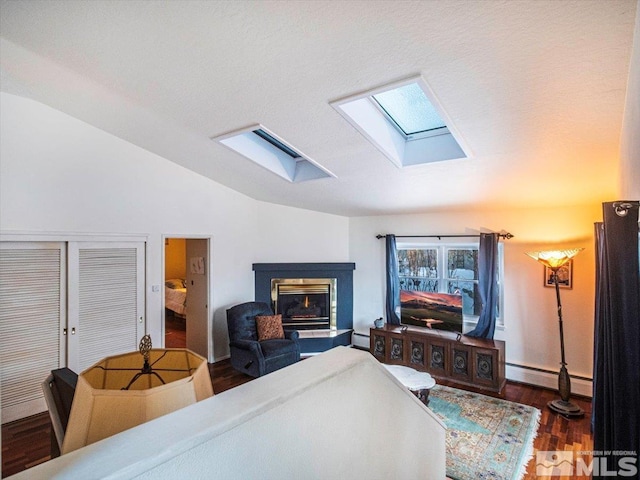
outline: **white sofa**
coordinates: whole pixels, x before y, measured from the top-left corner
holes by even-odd
[[[404,387],[368,353],[344,347],[338,347],[187,407],[17,474],[12,479],[91,478],[192,479],[338,479],[353,478],[382,479],[445,479],[445,427],[432,412]]]

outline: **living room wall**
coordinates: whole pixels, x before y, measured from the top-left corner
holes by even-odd
[[[260,202],[243,195],[68,115],[32,100],[3,93],[0,99],[1,150],[0,175],[0,233],[5,234],[18,232],[31,234],[35,237],[56,236],[63,239],[71,235],[87,234],[99,236],[143,236],[147,239],[146,320],[147,331],[158,345],[162,337],[162,289],[152,292],[152,285],[163,286],[163,235],[212,237],[211,325],[213,341],[208,356],[210,361],[228,356],[226,307],[254,299],[252,262],[348,261],[348,222],[346,218]],[[294,233],[285,226],[285,220],[299,226]]]
[[[640,200],[640,97],[638,93],[640,89],[640,0],[636,12],[636,17],[633,46],[630,61],[626,100],[621,138],[621,167],[620,171],[621,199],[632,200]]]
[[[357,266],[354,276],[354,327],[357,333],[368,335],[374,319],[384,315],[385,281],[385,262],[384,241],[375,238],[376,234],[394,233],[398,235],[445,234],[478,233],[478,230],[510,231],[516,238],[504,241],[504,327],[496,330],[496,337],[506,342],[507,374],[508,378],[553,387],[557,385],[557,375],[532,370],[539,369],[557,372],[559,368],[560,352],[555,290],[543,286],[543,267],[527,256],[524,252],[541,249],[582,247],[586,248],[574,260],[573,289],[562,289],[566,355],[570,374],[590,379],[592,375],[593,326],[595,271],[593,232],[593,222],[601,220],[601,205],[595,204],[587,206],[560,207],[533,209],[508,209],[488,211],[465,211],[441,213],[351,218],[350,224],[350,243],[351,259]],[[574,379],[573,392],[590,395],[590,381]]]

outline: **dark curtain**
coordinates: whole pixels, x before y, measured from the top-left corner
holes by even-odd
[[[478,269],[478,286],[482,304],[482,309],[476,327],[465,335],[469,336],[493,339],[495,328],[497,309],[498,292],[497,281],[497,267],[499,234],[495,233],[480,233]]]
[[[640,272],[638,232],[639,202],[610,202],[603,204],[603,224],[596,224],[596,280],[593,403],[592,422],[595,451],[610,452],[635,452],[636,458],[640,450],[640,423],[638,406],[640,402]],[[606,459],[609,470],[617,470],[621,456],[610,454]],[[621,203],[628,205],[626,209],[618,208]],[[639,478],[637,473],[633,478]]]
[[[396,309],[399,305],[399,297],[400,293],[398,267],[398,260],[395,235],[391,234],[387,234],[385,239],[386,241],[386,323],[394,325],[400,325],[400,319],[396,313]]]

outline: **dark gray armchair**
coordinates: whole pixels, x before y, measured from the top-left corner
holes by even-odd
[[[300,347],[298,341],[299,333],[294,330],[284,330],[285,339],[274,339],[259,341],[255,321],[255,317],[259,315],[273,315],[273,311],[267,303],[259,302],[247,302],[233,307],[227,310],[227,321],[230,344],[231,363],[234,368],[253,377],[258,377],[274,371],[296,362],[300,360]]]

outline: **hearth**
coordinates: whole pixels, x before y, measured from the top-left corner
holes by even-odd
[[[271,278],[271,299],[275,313],[282,315],[283,326],[299,330],[318,329],[336,329],[337,298],[337,278]]]

